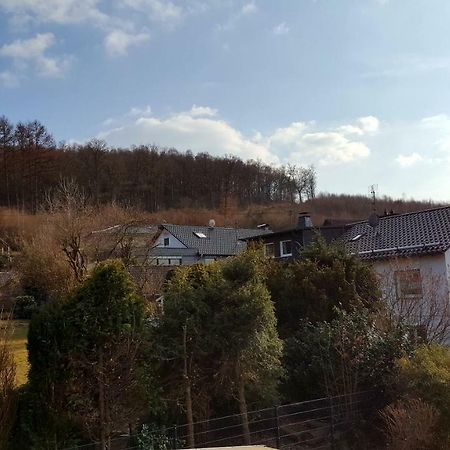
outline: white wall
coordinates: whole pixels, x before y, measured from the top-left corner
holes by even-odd
[[[405,317],[415,317],[411,320],[411,324],[420,325],[427,324],[427,333],[429,338],[441,336],[441,343],[450,344],[450,251],[445,253],[404,258],[378,260],[371,263],[380,278],[380,284],[385,302],[395,314]],[[397,299],[395,272],[405,270],[415,270],[420,270],[423,294],[422,300],[415,299],[401,300]],[[443,337],[444,331],[448,336]]]
[[[176,238],[170,233],[168,231],[164,229],[156,240],[154,245],[157,247],[176,248],[187,248],[183,243]],[[169,244],[168,246],[164,246],[164,240],[165,238],[169,238]]]

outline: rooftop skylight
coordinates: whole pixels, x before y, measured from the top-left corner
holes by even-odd
[[[206,239],[206,235],[204,233],[200,232],[193,232],[193,233],[196,237],[204,239],[205,237]]]

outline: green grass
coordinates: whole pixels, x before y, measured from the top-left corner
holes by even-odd
[[[13,320],[14,331],[10,339],[10,347],[13,353],[16,364],[16,381],[18,386],[25,384],[27,381],[29,366],[27,348],[28,321],[23,321]]]

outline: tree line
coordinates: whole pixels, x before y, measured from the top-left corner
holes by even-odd
[[[313,167],[306,168],[292,165],[276,167],[252,160],[245,161],[233,156],[214,157],[206,153],[195,154],[190,151],[182,153],[173,148],[160,148],[155,145],[145,145],[129,148],[111,148],[104,141],[93,139],[84,144],[57,143],[49,130],[38,121],[12,123],[6,116],[0,116],[0,206],[32,211],[37,211],[48,193],[63,179],[72,179],[81,187],[95,205],[115,202],[122,205],[131,205],[150,212],[179,207],[208,208],[225,207],[236,198],[241,206],[286,201],[301,201],[314,198],[316,191],[316,175]]]

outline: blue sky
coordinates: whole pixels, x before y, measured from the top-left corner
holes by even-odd
[[[380,194],[450,201],[450,2],[446,0],[27,0],[0,0],[0,111],[13,121],[39,119],[53,132],[57,140],[82,142],[97,136],[116,146],[150,143],[218,155],[234,154],[244,159],[258,158],[270,164],[316,165],[320,190],[330,192],[367,193],[369,184],[377,183]]]

